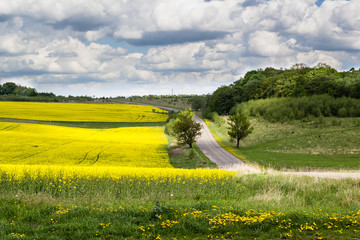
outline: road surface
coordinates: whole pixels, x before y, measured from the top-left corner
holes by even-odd
[[[196,139],[196,143],[199,148],[204,154],[208,159],[217,164],[218,168],[222,169],[239,171],[242,172],[260,172],[260,170],[249,165],[240,160],[232,154],[219,145],[219,144],[215,139],[211,133],[209,129],[203,120],[200,117],[196,116],[194,118],[196,122],[200,123],[202,126],[201,135]]]
[[[258,171],[258,170],[244,163],[222,147],[219,144],[215,139],[211,133],[209,129],[203,120],[199,116],[194,116],[194,120],[202,125],[201,134],[200,136],[196,138],[196,143],[199,148],[209,160],[217,164],[218,168],[223,169],[228,169],[226,170],[237,168],[235,169],[243,168],[249,170],[254,170]],[[172,110],[178,112],[179,110],[167,107],[159,107],[159,108],[170,111]]]
[[[204,154],[213,162],[217,164],[219,168],[226,168],[235,164],[246,164],[240,160],[226,150],[220,146],[214,138],[210,131],[203,120],[197,116],[194,117],[194,118],[196,122],[200,123],[202,126],[201,135],[196,139],[196,143],[197,145]]]
[[[196,144],[208,159],[217,164],[218,168],[228,170],[244,173],[252,173],[261,172],[261,170],[247,164],[237,158],[219,145],[211,133],[209,129],[203,120],[196,115],[194,118],[196,122],[200,123],[203,127],[201,131],[203,133],[196,140]],[[323,178],[339,179],[344,178],[360,179],[360,173],[334,172],[280,172],[284,174],[308,176]],[[177,112],[178,110],[172,108],[162,107],[158,107],[167,110],[173,110]]]
[[[249,173],[261,172],[260,170],[245,163],[240,160],[223,148],[218,144],[203,120],[197,116],[195,116],[194,119],[203,126],[202,131],[202,135],[196,139],[196,143],[202,152],[213,162],[217,164],[220,169],[232,170],[238,172],[251,172]],[[342,172],[282,172],[282,174],[286,174],[317,177],[322,178],[340,179],[345,178],[360,179],[360,173]]]

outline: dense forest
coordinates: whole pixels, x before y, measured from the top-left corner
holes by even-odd
[[[212,112],[216,112],[219,114],[229,114],[234,107],[238,104],[247,102],[251,100],[279,98],[290,98],[294,100],[271,101],[262,102],[263,106],[261,110],[256,110],[257,115],[264,113],[266,109],[272,105],[282,103],[281,107],[287,108],[286,113],[292,118],[299,118],[310,115],[336,116],[340,115],[347,116],[359,116],[360,100],[360,70],[352,69],[348,71],[340,72],[323,63],[319,63],[316,67],[308,67],[303,64],[296,64],[290,69],[280,69],[270,68],[248,71],[244,77],[236,81],[229,86],[220,86],[211,96],[202,98],[202,109],[205,116]],[[318,105],[314,109],[311,107],[298,109],[308,101],[308,106]],[[336,109],[327,110],[336,105]],[[316,95],[327,95],[320,98]],[[241,107],[237,106],[239,112]],[[346,113],[342,109],[346,108]],[[343,98],[342,100],[333,100]],[[329,106],[324,107],[324,104]],[[314,103],[310,104],[313,100]]]

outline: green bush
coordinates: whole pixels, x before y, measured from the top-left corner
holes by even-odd
[[[341,117],[347,117],[348,115],[347,116],[347,111],[345,107],[342,107],[338,109],[338,114],[337,115]]]
[[[307,96],[295,98],[276,98],[266,99],[252,100],[238,104],[232,109],[231,113],[242,112],[249,116],[258,117],[260,116],[271,122],[279,122],[290,121],[295,119],[299,120],[304,119],[312,119],[315,117],[327,117],[331,116],[346,117],[360,117],[360,99],[349,98],[345,97],[339,98],[335,98],[328,95],[314,95],[312,96]]]
[[[224,124],[225,124],[225,123],[224,119],[219,116],[215,111],[213,114],[212,112],[212,119],[216,125],[220,126]]]
[[[171,118],[165,126],[165,130],[164,130],[167,135],[174,136],[174,131],[173,133],[172,126],[174,125],[175,119],[172,118],[172,120]]]

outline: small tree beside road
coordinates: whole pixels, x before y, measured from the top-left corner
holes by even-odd
[[[191,149],[192,145],[195,141],[196,137],[201,135],[201,128],[202,128],[201,124],[196,122],[193,118],[194,114],[195,113],[190,110],[192,109],[184,109],[186,110],[180,112],[172,127],[173,132],[176,136],[177,140],[180,144],[188,144]]]
[[[229,115],[228,124],[229,124],[228,131],[229,136],[236,139],[237,141],[237,148],[239,148],[239,144],[240,140],[244,138],[248,135],[254,130],[252,129],[254,128],[250,127],[250,123],[245,115],[241,113],[237,113],[237,114],[230,116]]]

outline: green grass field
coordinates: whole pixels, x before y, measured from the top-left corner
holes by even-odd
[[[235,144],[227,135],[226,121],[224,120],[220,128],[216,123],[210,123],[209,126],[213,133],[221,139],[222,143],[228,146],[232,146],[233,150],[246,157],[248,161],[257,163],[265,167],[269,167],[284,170],[288,169],[303,170],[360,170],[360,119],[356,118],[325,118],[323,119],[315,119],[311,122],[295,121],[288,123],[273,123],[263,120],[251,119],[251,124],[254,128],[254,132],[240,142],[240,148],[236,149]]]
[[[61,192],[51,190],[46,177],[32,181],[12,181],[2,178],[0,185],[0,239],[166,239],[307,239],[353,239],[359,236],[360,209],[359,180],[331,180],[292,176],[251,174],[253,175],[242,175],[226,181],[222,184],[207,184],[203,186],[194,181],[186,184],[178,183],[152,183],[148,186],[141,183],[122,181],[121,182],[109,179],[83,179],[76,189],[64,188]]]

